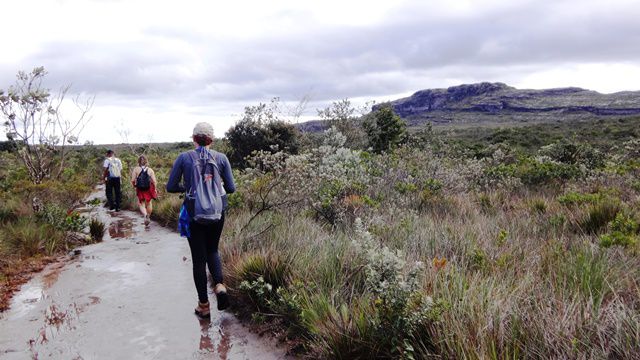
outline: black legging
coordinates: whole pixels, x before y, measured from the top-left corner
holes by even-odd
[[[213,277],[214,285],[223,282],[222,268],[221,259],[218,250],[218,246],[224,223],[224,213],[219,222],[212,225],[203,225],[194,222],[190,223],[190,236],[188,239],[191,251],[193,266],[193,276],[198,295],[199,300],[202,304],[208,302],[207,287],[206,265],[208,264],[209,270]]]

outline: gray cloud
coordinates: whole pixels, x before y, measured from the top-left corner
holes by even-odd
[[[348,97],[373,97],[400,93],[440,85],[447,78],[460,78],[476,80],[515,79],[537,69],[574,63],[613,62],[637,62],[640,57],[640,28],[640,8],[612,8],[604,12],[576,8],[576,12],[567,12],[571,3],[579,8],[580,2],[559,1],[554,3],[527,2],[504,8],[491,9],[475,14],[438,16],[426,5],[421,3],[398,9],[389,14],[388,20],[375,26],[305,27],[304,12],[281,12],[273,21],[292,20],[301,28],[285,37],[265,34],[259,38],[248,39],[226,38],[177,28],[156,26],[145,29],[143,40],[116,43],[60,41],[48,44],[23,62],[29,66],[44,65],[50,72],[49,81],[56,86],[71,82],[75,91],[102,94],[121,102],[151,102],[155,107],[172,102],[195,106],[219,102],[253,104],[277,96],[285,100],[295,100],[310,92],[316,102]],[[9,70],[5,67],[0,69],[5,79]]]

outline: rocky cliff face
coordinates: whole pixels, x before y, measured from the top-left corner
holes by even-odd
[[[611,94],[603,94],[575,87],[540,90],[520,90],[502,83],[489,83],[485,82],[451,87],[444,89],[431,89],[419,91],[409,97],[390,102],[397,114],[408,121],[410,125],[417,125],[427,120],[438,123],[445,122],[522,121],[562,120],[564,118],[588,118],[604,116],[619,116],[640,115],[640,92],[622,92]],[[374,109],[382,105],[376,105]]]

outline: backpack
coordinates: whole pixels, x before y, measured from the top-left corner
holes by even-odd
[[[218,167],[212,154],[206,149],[190,151],[189,155],[192,159],[194,165],[192,169],[192,181],[191,188],[187,194],[187,199],[192,201],[193,208],[192,217],[195,222],[202,224],[213,224],[218,222],[222,218],[223,206],[222,197],[224,194],[221,183],[221,179]]]
[[[108,167],[109,173],[109,177],[113,178],[117,178],[121,177],[121,165],[122,167],[120,160],[114,157],[112,157],[107,159],[109,163],[109,169]]]
[[[141,171],[136,180],[136,188],[143,191],[150,189],[151,186],[150,177],[148,174],[148,169],[146,168],[141,168]]]

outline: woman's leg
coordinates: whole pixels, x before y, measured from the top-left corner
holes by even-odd
[[[144,200],[140,200],[139,198],[139,209],[142,215],[146,217],[147,216],[147,212]]]
[[[151,216],[153,210],[152,199],[151,199],[146,202],[146,212],[149,217]]]
[[[203,226],[196,223],[191,223],[190,226],[191,237],[188,238],[189,245],[191,250],[193,266],[193,277],[200,303],[208,303],[207,286],[206,266],[207,262],[207,249],[205,244],[208,236],[206,227]]]
[[[210,227],[206,242],[207,263],[213,279],[214,285],[223,283],[222,262],[218,250],[219,243],[224,224],[224,212],[219,222]]]

